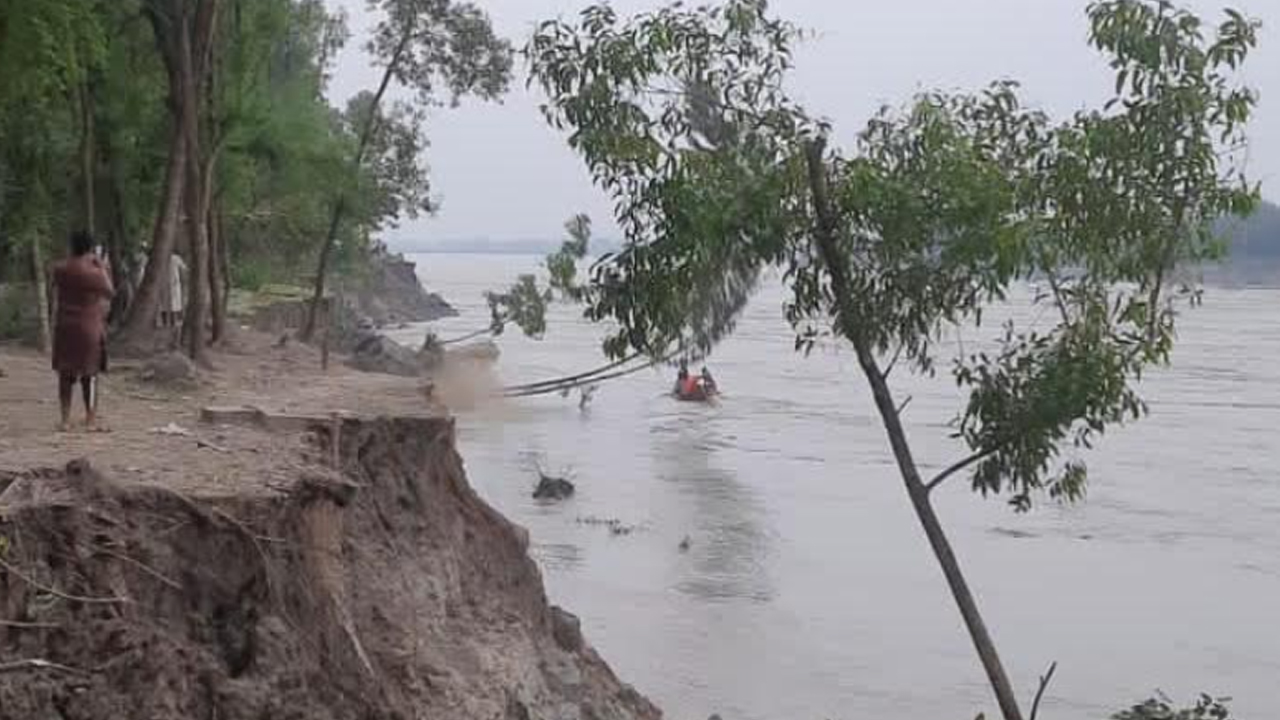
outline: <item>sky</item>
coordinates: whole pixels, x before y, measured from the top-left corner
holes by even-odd
[[[899,105],[924,89],[972,90],[1002,78],[1022,82],[1024,100],[1059,117],[1101,103],[1108,94],[1113,75],[1087,41],[1086,0],[772,0],[771,11],[813,33],[799,49],[790,89],[812,112],[833,120],[837,140],[848,144],[875,111],[885,104]],[[518,62],[511,92],[500,104],[465,102],[461,107],[432,110],[427,131],[432,143],[427,156],[440,211],[434,216],[404,223],[384,236],[391,246],[404,249],[477,239],[498,241],[551,240],[561,237],[564,220],[580,211],[591,215],[601,238],[618,236],[607,197],[593,186],[582,162],[537,111],[541,96],[525,87],[526,69]],[[1250,133],[1249,172],[1269,199],[1280,199],[1280,0],[1230,0],[1230,6],[1264,22],[1258,51],[1248,61],[1245,78],[1262,96]],[[353,37],[337,62],[329,93],[335,102],[376,84],[380,74],[360,48],[376,16],[367,11],[365,0],[328,0],[330,7],[345,9]],[[541,19],[574,16],[589,0],[476,0],[491,16],[497,31],[521,47]],[[1181,4],[1216,22],[1225,6],[1223,0],[1181,0]],[[633,13],[667,4],[658,0],[613,0],[619,13]]]

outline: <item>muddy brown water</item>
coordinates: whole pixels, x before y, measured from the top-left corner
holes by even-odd
[[[472,483],[492,502],[529,531],[552,598],[579,613],[589,638],[622,676],[664,707],[669,717],[699,719],[715,712],[730,720],[853,720],[875,717],[967,719],[993,708],[981,671],[905,497],[852,355],[836,347],[797,356],[780,310],[782,291],[770,285],[752,304],[737,333],[709,363],[727,394],[717,407],[676,403],[665,395],[671,372],[648,372],[604,386],[584,413],[574,397],[525,400],[460,414],[460,442]],[[1054,660],[1060,665],[1041,716],[1058,720],[1095,720],[1158,690],[1180,699],[1205,691],[1231,696],[1242,718],[1274,717],[1280,710],[1280,308],[1280,290],[1210,289],[1204,307],[1184,317],[1173,366],[1145,382],[1152,417],[1113,433],[1089,456],[1093,480],[1087,502],[1068,508],[1045,503],[1030,515],[1016,516],[998,499],[984,501],[958,482],[939,493],[940,509],[1016,683],[1029,702],[1039,674]],[[445,337],[486,323],[483,293],[536,266],[534,257],[428,255],[416,258],[427,285],[457,305],[463,316],[435,326]],[[599,329],[582,322],[572,308],[556,308],[544,343],[504,336],[500,373],[506,382],[534,381],[587,369],[599,361]],[[938,467],[959,457],[945,424],[958,406],[950,382],[898,379],[898,393],[915,397],[906,416],[921,462]],[[541,505],[529,497],[539,468],[570,471],[579,492],[564,505]],[[599,520],[616,520],[636,532],[617,535]]]

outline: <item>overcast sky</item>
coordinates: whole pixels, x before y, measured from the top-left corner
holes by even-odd
[[[1055,114],[1066,114],[1106,97],[1110,71],[1087,44],[1086,0],[773,0],[772,11],[815,33],[799,51],[792,89],[812,111],[833,119],[840,137],[850,139],[881,104],[900,104],[921,88],[974,89],[1000,78],[1019,79],[1026,99]],[[559,238],[564,220],[576,212],[591,213],[603,235],[617,235],[606,197],[593,187],[581,161],[538,114],[539,97],[524,89],[525,68],[518,66],[513,90],[501,105],[474,103],[433,112],[428,130],[432,143],[428,158],[441,212],[387,233],[392,245],[484,238],[502,240]],[[1264,21],[1259,51],[1249,61],[1247,78],[1263,97],[1251,131],[1250,169],[1270,199],[1280,198],[1280,0],[1234,0],[1230,5]],[[336,101],[377,83],[378,71],[360,50],[372,19],[363,0],[328,0],[347,10],[353,36],[337,67],[330,93]],[[498,31],[521,46],[539,20],[576,14],[588,0],[477,0],[489,12]],[[1216,20],[1224,4],[1222,0],[1183,0],[1182,4]],[[614,6],[624,14],[666,4],[657,0],[614,0]]]

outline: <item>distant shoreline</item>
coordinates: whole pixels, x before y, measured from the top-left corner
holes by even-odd
[[[536,241],[482,242],[476,241],[423,246],[387,244],[390,251],[408,255],[497,255],[520,256],[544,256],[556,252],[560,247],[562,241]],[[619,243],[612,241],[593,241],[590,248],[595,255],[616,252],[622,247]]]
[[[1232,286],[1236,285],[1280,287],[1280,258],[1240,256],[1230,257],[1222,265],[1207,265],[1201,269],[1205,283],[1212,286]],[[448,255],[488,257],[531,257],[544,256],[553,252],[558,246],[540,245],[478,248],[472,247],[449,247],[411,248],[391,246],[390,250],[407,256],[416,255]],[[618,252],[618,246],[600,247],[592,256],[598,258],[603,254]]]

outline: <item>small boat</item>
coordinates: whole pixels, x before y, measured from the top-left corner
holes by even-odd
[[[719,392],[713,385],[709,385],[700,378],[690,383],[678,383],[674,391],[676,399],[683,402],[700,402],[705,403],[710,402]]]

